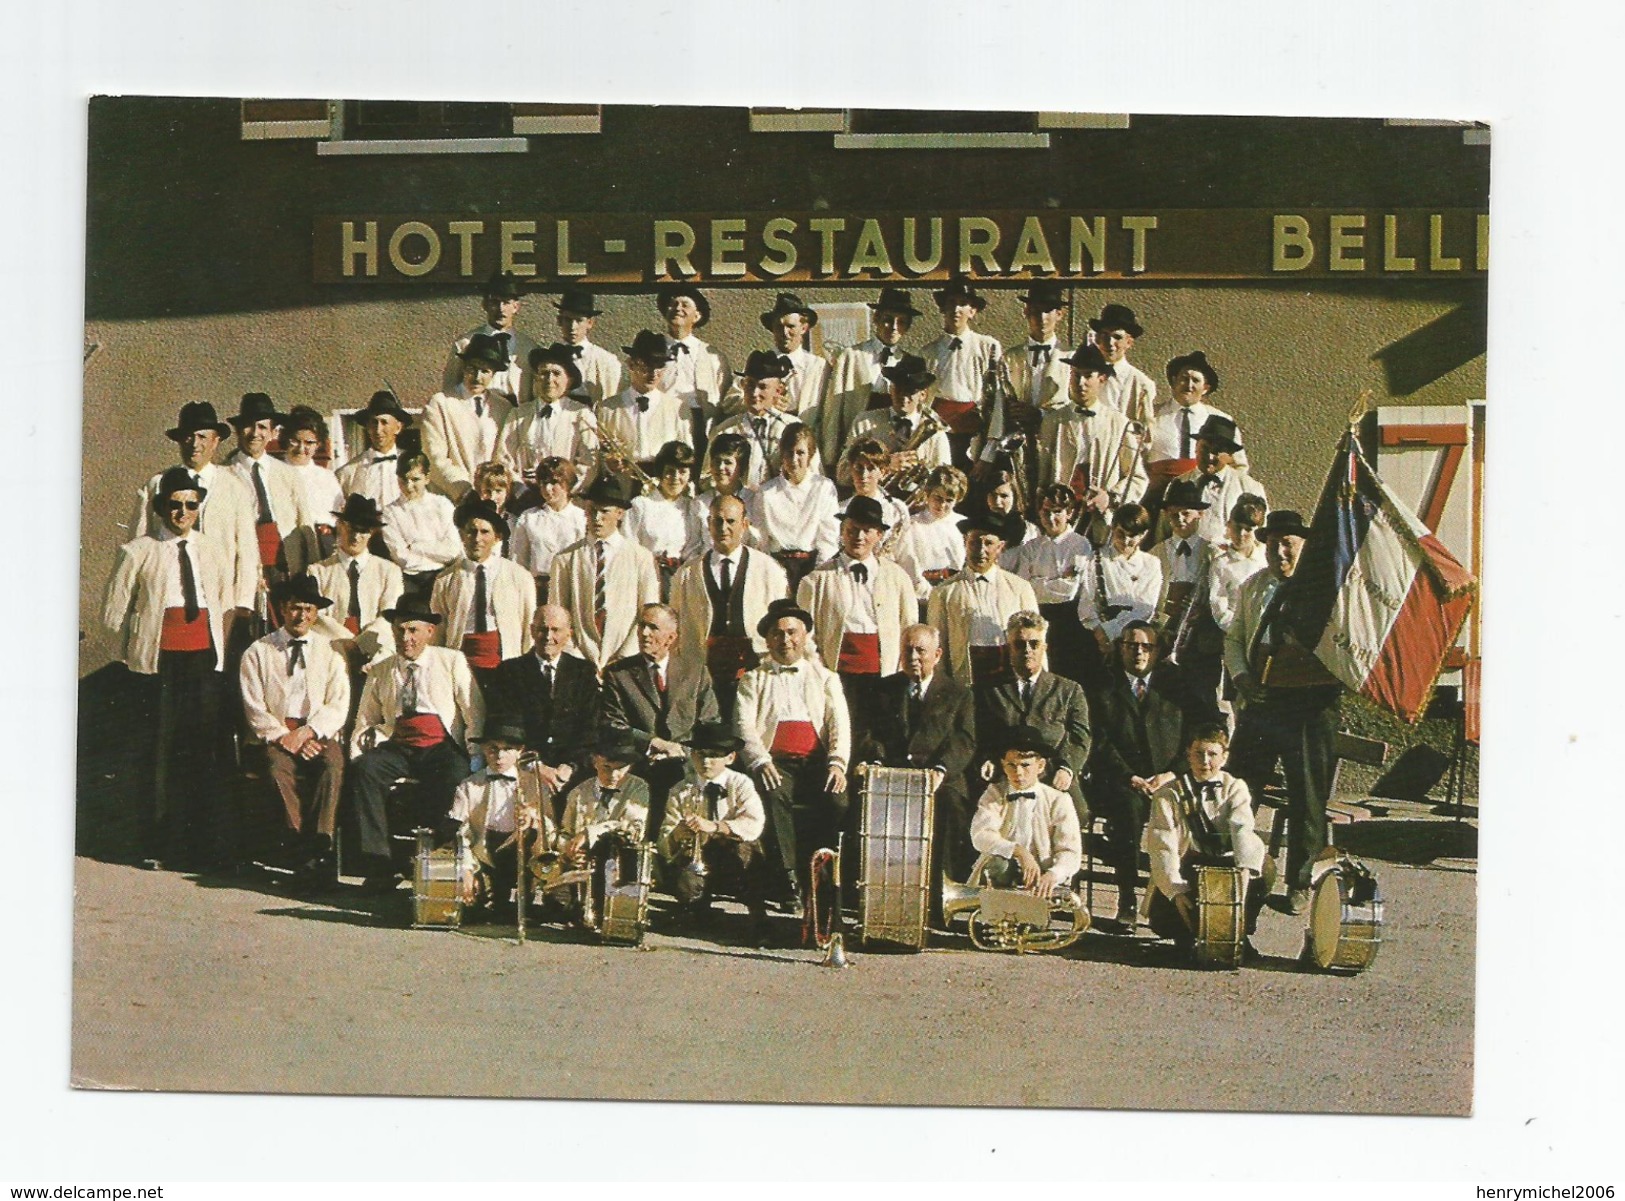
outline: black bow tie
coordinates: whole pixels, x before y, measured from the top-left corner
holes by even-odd
[[[600,787],[600,799],[607,800],[611,798],[619,790],[612,787]]]
[[[959,337],[954,337],[950,339],[948,350],[953,351],[957,351],[961,349],[963,344]]]
[[[1047,344],[1031,344],[1028,348],[1031,354],[1033,362],[1035,366],[1042,360],[1047,360],[1051,353],[1052,347]]]
[[[868,576],[868,569],[866,565],[860,562],[856,562],[851,565],[850,570],[851,574],[856,581],[861,584],[867,582]]]
[[[651,399],[646,395],[640,395],[636,397],[636,404],[640,412],[647,413]]]
[[[895,431],[905,434],[911,432],[913,428],[912,421],[906,416],[899,415],[892,418],[892,425]]]
[[[577,345],[569,347],[569,352],[573,358],[580,358],[584,351],[584,346]]]
[[[550,402],[538,409],[537,416],[541,419],[546,419],[550,418],[553,412],[553,407]]]
[[[884,346],[877,352],[877,361],[883,365],[887,364],[893,352],[891,347]]]
[[[511,783],[516,783],[516,777],[512,775],[495,773],[488,773],[488,779],[492,781],[503,781]]]
[[[1182,557],[1187,557],[1192,554],[1190,544],[1186,542],[1181,542],[1177,548],[1176,555]]]
[[[690,347],[684,342],[678,341],[673,343],[671,349],[674,353],[683,354],[690,354]]]
[[[372,460],[374,463],[395,462],[400,458],[398,452],[385,455],[375,455]]]
[[[1220,781],[1215,779],[1207,781],[1192,781],[1194,792],[1199,796],[1203,795],[1216,796],[1220,789]]]
[[[1200,476],[1199,481],[1201,487],[1204,491],[1220,483],[1220,478],[1217,474]]]
[[[1008,799],[1012,801],[1023,800],[1036,800],[1036,793],[1032,791],[1021,791],[1008,793]]]

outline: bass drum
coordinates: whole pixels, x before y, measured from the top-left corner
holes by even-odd
[[[1307,955],[1321,970],[1346,974],[1357,974],[1372,965],[1381,944],[1384,919],[1384,904],[1376,877],[1363,863],[1344,855],[1322,868],[1314,885],[1307,932]]]
[[[920,950],[925,946],[927,912],[930,900],[930,873],[935,795],[928,770],[860,764],[858,770],[863,779],[860,818],[861,870],[859,900],[859,930],[864,945],[879,942]]]
[[[1194,867],[1197,926],[1194,950],[1198,965],[1235,970],[1241,966],[1245,939],[1245,886],[1241,869],[1231,866],[1199,866]]]

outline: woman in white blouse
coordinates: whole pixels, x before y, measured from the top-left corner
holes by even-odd
[[[383,509],[383,537],[390,556],[402,570],[408,593],[418,593],[425,599],[439,570],[460,557],[464,553],[453,519],[454,507],[448,497],[427,491],[431,466],[426,455],[420,453],[402,456],[396,465],[402,496]]]
[[[510,542],[510,557],[537,578],[538,599],[546,597],[553,561],[558,552],[585,537],[586,523],[584,509],[570,500],[577,476],[575,464],[569,459],[552,455],[536,465],[536,481],[541,503],[524,511],[514,526]]]
[[[1108,547],[1091,559],[1091,567],[1080,579],[1077,604],[1079,620],[1086,634],[1092,637],[1099,657],[1086,655],[1082,666],[1085,686],[1094,687],[1104,682],[1113,660],[1112,646],[1126,625],[1135,620],[1152,621],[1162,593],[1163,577],[1161,563],[1156,557],[1140,549],[1150,525],[1149,513],[1141,504],[1131,502],[1117,507],[1112,523]]]

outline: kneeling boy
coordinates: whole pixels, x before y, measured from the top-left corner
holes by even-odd
[[[971,824],[971,839],[976,850],[992,857],[986,869],[987,882],[997,888],[1023,888],[1039,894],[1068,887],[1081,866],[1082,839],[1077,813],[1070,794],[1040,782],[1054,751],[1035,727],[1017,726],[1008,736],[999,762],[1005,779],[990,785],[982,795]]]
[[[709,722],[696,724],[689,742],[690,766],[685,780],[670,793],[658,843],[661,870],[669,890],[679,902],[681,916],[706,914],[715,890],[725,889],[746,904],[755,928],[765,924],[765,862],[759,842],[766,823],[763,805],[752,778],[732,767],[744,743],[727,725]]]

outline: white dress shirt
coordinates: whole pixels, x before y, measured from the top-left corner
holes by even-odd
[[[391,556],[404,572],[412,574],[438,570],[458,558],[463,550],[453,519],[454,507],[448,498],[434,493],[426,493],[416,501],[408,501],[403,497],[387,506],[381,514],[385,522],[382,533]]]
[[[1182,876],[1181,861],[1192,848],[1193,840],[1185,810],[1190,782],[1183,774],[1153,794],[1142,846],[1149,858],[1152,886],[1169,897],[1190,893],[1191,883]],[[1266,848],[1254,828],[1255,817],[1246,783],[1221,771],[1214,789],[1202,789],[1198,803],[1208,822],[1233,852],[1237,866],[1258,874],[1263,869]]]
[[[690,816],[726,823],[732,835],[744,842],[757,842],[765,829],[765,810],[756,786],[749,776],[731,768],[725,769],[712,780],[698,779],[691,764],[683,781],[670,792],[659,835],[658,847],[663,857],[670,860],[685,852],[689,844],[686,838],[680,843],[675,836],[678,827]],[[707,784],[721,785],[723,792],[712,813],[712,804],[705,791]]]
[[[400,453],[398,449],[382,456],[371,446],[338,470],[337,477],[341,492],[346,496],[353,493],[372,499],[382,508],[399,498],[401,493],[397,469]]]
[[[1149,462],[1186,459],[1194,460],[1196,456],[1196,436],[1208,418],[1214,416],[1230,418],[1230,414],[1199,400],[1186,410],[1171,398],[1159,404],[1151,426],[1152,438],[1147,457]],[[1182,454],[1182,413],[1189,412],[1189,432],[1188,453]],[[1238,427],[1237,438],[1242,441]]]
[[[283,464],[294,478],[302,493],[304,510],[307,522],[312,525],[333,525],[336,519],[334,514],[343,508],[345,497],[337,478],[333,472],[314,463],[301,465]]]
[[[1101,402],[1130,420],[1149,426],[1152,422],[1156,404],[1157,385],[1153,379],[1124,358],[1114,365],[1114,375],[1106,378],[1101,391]]]
[[[606,433],[618,440],[639,463],[653,459],[665,443],[676,440],[692,447],[693,433],[683,402],[677,394],[657,389],[642,394],[629,386],[600,407],[599,416]],[[641,394],[649,401],[646,410],[638,408],[637,400]]]
[[[1073,529],[1067,529],[1056,539],[1042,533],[1001,554],[1000,565],[1027,580],[1032,586],[1040,604],[1066,603],[1076,601],[1079,586],[1095,556],[1094,548],[1088,539]]]
[[[964,535],[958,530],[959,514],[950,510],[941,518],[934,517],[927,511],[911,516],[906,528],[896,545],[896,560],[909,574],[915,585],[917,598],[923,601],[929,596],[934,585],[924,574],[928,571],[960,571],[964,565]]]
[[[1228,546],[1217,551],[1213,558],[1208,592],[1210,608],[1215,621],[1221,630],[1228,631],[1235,617],[1237,601],[1242,587],[1252,576],[1267,568],[1267,556],[1264,544],[1255,542],[1253,553],[1247,556]]]
[[[750,770],[757,770],[771,760],[770,750],[780,721],[811,722],[831,762],[844,768],[850,755],[851,736],[849,713],[839,677],[811,657],[786,667],[769,658],[741,678],[736,704],[735,731],[745,741],[744,759]]]
[[[554,557],[562,550],[585,537],[586,527],[586,511],[578,505],[568,503],[556,511],[544,504],[525,510],[514,526],[510,546],[510,558],[534,575],[550,574]]]
[[[748,516],[762,548],[770,553],[786,550],[812,550],[819,561],[826,559],[838,550],[839,535],[836,517],[839,507],[835,486],[827,477],[809,472],[799,485],[792,484],[785,476],[775,476],[758,489],[748,504]]]
[[[706,517],[708,507],[696,497],[685,493],[672,501],[660,493],[641,495],[633,500],[626,519],[626,535],[642,545],[658,558],[664,557],[684,561],[700,551],[707,542]]]
[[[561,838],[568,840],[584,833],[586,846],[591,847],[603,835],[613,830],[623,831],[638,842],[644,841],[648,815],[647,805],[630,800],[624,785],[616,790],[606,799],[598,780],[595,776],[569,790],[560,826]]]
[[[1085,629],[1104,629],[1110,639],[1115,640],[1129,622],[1136,620],[1150,621],[1156,612],[1162,593],[1163,581],[1161,564],[1156,557],[1139,549],[1129,556],[1121,556],[1112,548],[1091,559],[1090,568],[1080,583],[1078,594],[1078,616]],[[1121,607],[1114,617],[1107,618],[1098,610],[1099,589],[1096,580],[1097,572],[1103,577],[1107,605]]]
[[[249,726],[260,740],[270,743],[288,734],[287,719],[295,719],[312,730],[317,737],[330,740],[341,732],[349,717],[350,683],[344,660],[325,638],[313,631],[301,639],[301,663],[293,664],[292,639],[285,629],[278,629],[245,649],[239,669],[243,707]]]
[[[1044,872],[1042,884],[1067,886],[1082,864],[1082,838],[1077,812],[1070,795],[1040,782],[1033,785],[1031,798],[1010,801],[1008,783],[1000,781],[990,785],[982,795],[971,823],[971,842],[978,852],[1013,859],[1017,845],[1025,847],[1034,857]]]

